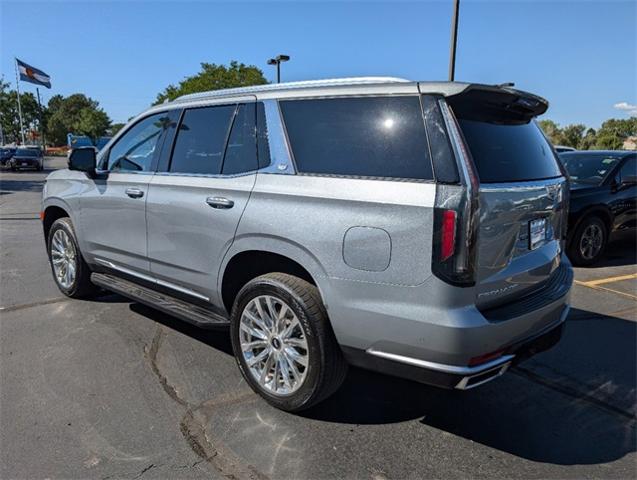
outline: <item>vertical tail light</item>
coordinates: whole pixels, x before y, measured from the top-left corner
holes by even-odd
[[[453,210],[442,210],[442,225],[441,232],[440,261],[444,261],[450,258],[454,254],[455,248],[456,226],[457,213]]]

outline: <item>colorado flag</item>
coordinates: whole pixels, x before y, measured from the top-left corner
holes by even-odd
[[[20,79],[20,80],[38,85],[44,86],[51,89],[50,76],[45,73],[44,72],[25,63],[16,58]]]

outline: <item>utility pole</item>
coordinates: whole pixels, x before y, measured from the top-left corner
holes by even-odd
[[[459,13],[459,4],[460,0],[454,0],[454,5],[452,21],[451,34],[450,56],[449,63],[449,81],[454,81],[455,77],[456,44],[457,44],[458,19]]]
[[[276,65],[277,71],[277,83],[280,83],[280,64],[283,62],[289,61],[290,57],[287,55],[278,55],[278,56],[274,58],[270,58],[267,62],[268,65]]]

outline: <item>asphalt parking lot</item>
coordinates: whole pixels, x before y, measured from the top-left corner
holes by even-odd
[[[564,338],[557,347],[530,360],[494,382],[467,392],[441,390],[352,368],[343,388],[326,402],[298,416],[273,409],[252,393],[236,369],[227,333],[200,330],[112,294],[89,301],[68,300],[59,293],[49,271],[38,214],[41,188],[49,169],[64,167],[65,159],[47,159],[45,172],[0,172],[0,478],[354,478],[358,479],[449,478],[633,478],[636,474],[636,418],[637,272],[634,237],[619,239],[610,246],[606,260],[594,268],[578,269]]]

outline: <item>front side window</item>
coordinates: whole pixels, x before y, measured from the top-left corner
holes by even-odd
[[[632,176],[633,177],[637,176],[637,156],[630,156],[625,162],[622,166],[619,175],[619,183],[626,181],[627,178]]]
[[[221,172],[226,141],[236,107],[235,105],[197,108],[186,110],[178,130],[170,167],[170,172],[176,173],[199,174],[217,174]]]
[[[160,146],[159,141],[165,128],[169,125],[169,121],[167,113],[159,113],[148,117],[140,121],[127,131],[110,149],[108,155],[108,170],[113,171],[122,171],[145,172],[150,171],[153,167],[153,160],[158,152]]]
[[[417,96],[397,97],[353,97],[326,99],[296,100],[282,101],[280,105],[297,168],[301,173],[428,180],[433,178],[420,102]]]

